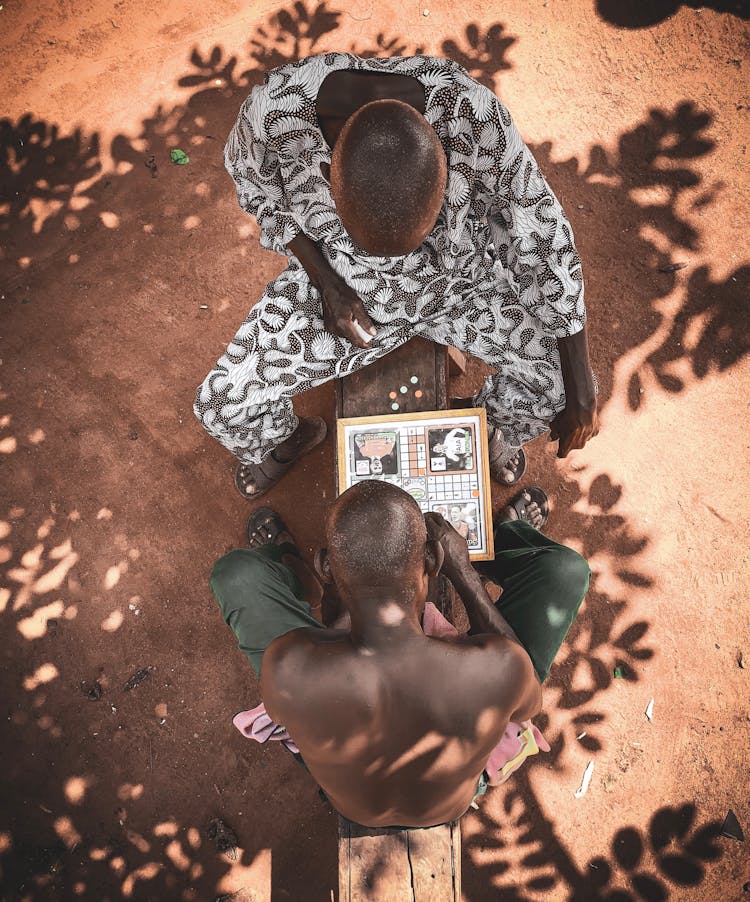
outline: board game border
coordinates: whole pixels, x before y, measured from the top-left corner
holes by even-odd
[[[337,419],[337,434],[336,438],[337,458],[337,477],[336,486],[337,496],[341,494],[346,483],[346,474],[347,450],[345,442],[346,428],[350,426],[378,424],[385,430],[384,422],[414,421],[423,420],[458,420],[470,417],[479,417],[479,438],[481,458],[488,463],[483,469],[481,484],[483,488],[485,501],[483,516],[486,539],[486,552],[468,552],[472,561],[494,560],[494,531],[492,519],[492,499],[489,466],[488,438],[486,412],[483,407],[454,409],[439,411],[422,411],[410,413],[342,418]]]

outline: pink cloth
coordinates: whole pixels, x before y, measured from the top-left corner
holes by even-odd
[[[496,785],[503,782],[521,766],[526,758],[541,751],[549,752],[550,748],[542,734],[529,720],[520,724],[509,722],[502,738],[490,754],[485,769],[489,775],[489,785]],[[252,709],[238,713],[233,719],[233,724],[246,737],[261,743],[269,741],[279,741],[294,754],[300,752],[285,727],[272,721],[262,703]],[[423,630],[426,635],[435,638],[454,638],[460,635],[453,625],[438,611],[434,604],[427,602],[423,617]]]
[[[281,725],[275,723],[267,713],[264,704],[262,703],[252,709],[238,713],[233,719],[233,724],[246,738],[253,739],[261,744],[270,741],[279,741],[293,753],[298,754],[299,750],[286,729]]]

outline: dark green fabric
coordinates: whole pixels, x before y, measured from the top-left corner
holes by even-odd
[[[233,550],[218,560],[214,567],[210,580],[210,586],[226,622],[234,632],[240,647],[247,657],[257,676],[260,677],[262,657],[266,649],[275,638],[300,627],[314,627],[321,628],[322,624],[312,616],[310,607],[303,597],[303,589],[293,571],[281,561],[282,555],[294,550],[292,546],[264,545],[259,547]]]
[[[519,520],[500,524],[495,531],[495,560],[475,565],[477,570],[503,588],[497,604],[498,609],[511,626],[531,658],[540,681],[545,681],[555,657],[578,611],[589,585],[590,570],[585,560],[576,552],[553,541],[525,522]]]
[[[553,541],[522,520],[498,525],[495,534],[495,561],[475,565],[478,571],[503,588],[498,607],[530,655],[540,681],[544,680],[587,591],[591,571],[584,559],[574,551]],[[281,562],[282,555],[294,550],[292,546],[263,545],[256,548],[232,550],[216,563],[209,583],[226,622],[236,635],[240,647],[259,677],[263,653],[274,639],[294,629],[323,626],[312,615],[301,585],[291,569]]]

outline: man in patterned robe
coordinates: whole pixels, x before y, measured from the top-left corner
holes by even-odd
[[[494,368],[473,401],[487,409],[493,476],[509,485],[519,479],[524,467],[523,444],[549,429],[562,457],[597,433],[595,386],[588,357],[581,267],[569,222],[501,102],[453,61],[428,57],[365,59],[340,52],[308,58],[273,70],[244,103],[225,149],[225,164],[235,182],[240,206],[258,220],[261,244],[287,256],[288,266],[253,307],[226,351],[198,389],[194,410],[204,427],[239,459],[235,483],[246,498],[257,497],[273,485],[297,458],[324,440],[326,424],[318,418],[296,418],[292,396],[365,366],[417,335],[461,349]]]

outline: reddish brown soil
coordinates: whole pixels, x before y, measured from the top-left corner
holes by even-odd
[[[595,574],[592,590],[548,683],[544,727],[554,749],[487,798],[464,822],[464,891],[466,900],[738,900],[750,875],[746,845],[716,835],[729,808],[750,832],[748,705],[748,612],[748,310],[750,262],[747,243],[748,25],[740,2],[616,4],[598,0],[516,0],[423,5],[363,0],[331,7],[180,0],[167,4],[5,0],[0,13],[4,120],[2,124],[0,506],[3,756],[0,777],[0,897],[9,900],[209,900],[229,892],[234,899],[329,900],[336,883],[336,821],[307,776],[282,750],[249,744],[230,725],[233,712],[258,700],[257,684],[215,609],[206,581],[213,560],[242,539],[248,506],[233,490],[229,455],[203,433],[191,414],[193,391],[283,260],[258,248],[256,227],[238,208],[221,160],[222,143],[246,94],[265,68],[327,48],[387,55],[424,51],[455,57],[504,98],[571,217],[585,266],[593,358],[601,380],[602,434],[585,450],[560,463],[542,440],[532,448],[530,476],[555,499],[549,533],[586,553]],[[334,491],[331,440],[269,496],[309,554]],[[216,853],[205,828],[214,815],[226,819],[240,839],[237,861]],[[327,386],[300,399],[300,411],[332,417],[332,389]],[[573,796],[589,759],[596,763],[591,788],[581,800]],[[125,680],[146,666],[153,668],[141,684],[125,693]],[[172,146],[189,152],[189,166],[170,165]],[[103,695],[92,701],[81,691],[99,679]],[[482,375],[476,367],[455,392],[475,386]],[[659,271],[671,261],[688,264],[676,273]],[[637,7],[649,7],[648,22],[637,22]],[[653,723],[643,712],[654,697]],[[144,164],[154,155],[157,177]]]

